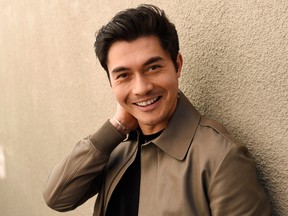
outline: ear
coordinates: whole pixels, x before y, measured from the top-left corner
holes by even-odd
[[[177,64],[177,69],[176,74],[177,72],[177,77],[179,78],[181,74],[183,62],[183,59],[181,53],[179,52],[177,56],[176,62]]]

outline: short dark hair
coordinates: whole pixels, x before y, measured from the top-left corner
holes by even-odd
[[[117,41],[132,41],[142,36],[150,36],[154,35],[158,37],[160,41],[162,48],[168,52],[177,70],[177,57],[179,50],[179,43],[177,31],[174,24],[170,22],[166,15],[164,11],[159,8],[155,6],[146,4],[142,4],[135,8],[126,9],[126,10],[118,12],[107,25],[103,26],[98,32],[94,46],[96,55],[100,62],[100,63],[107,73],[109,79],[110,79],[107,64],[107,58],[109,49],[112,44]]]

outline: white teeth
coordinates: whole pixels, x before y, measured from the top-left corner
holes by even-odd
[[[154,98],[149,100],[136,103],[138,106],[144,107],[150,105],[155,102],[158,98],[159,97]]]

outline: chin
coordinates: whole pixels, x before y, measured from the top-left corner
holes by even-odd
[[[163,121],[163,119],[161,118],[143,118],[145,119],[140,119],[138,120],[140,123],[141,124],[149,126],[154,127],[161,124]]]

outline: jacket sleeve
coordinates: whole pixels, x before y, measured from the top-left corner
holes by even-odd
[[[68,211],[74,209],[99,192],[104,169],[109,159],[110,154],[113,150],[125,137],[122,135],[107,121],[95,134],[78,142],[70,154],[62,162],[55,166],[50,174],[44,190],[43,196],[48,206],[53,209],[59,211]]]
[[[211,212],[213,216],[221,216],[225,215],[234,216],[254,216],[258,215],[265,216],[271,215],[270,205],[262,187],[259,182],[256,173],[255,163],[248,151],[246,147],[239,145],[232,145],[225,155],[218,167],[211,182],[208,192],[210,203]]]

